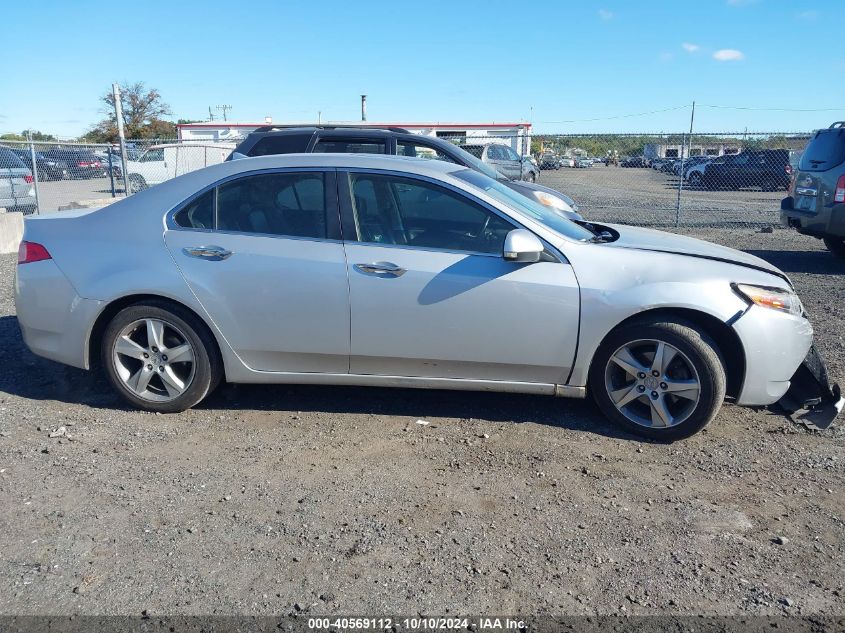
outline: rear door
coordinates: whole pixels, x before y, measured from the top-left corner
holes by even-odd
[[[211,319],[246,366],[256,371],[307,373],[347,373],[349,356],[349,307],[346,262],[340,235],[335,170],[306,169],[269,170],[238,176],[194,198],[169,218],[164,240],[185,279]]]

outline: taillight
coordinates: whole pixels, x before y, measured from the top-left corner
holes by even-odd
[[[787,164],[785,167],[785,173],[788,175],[792,175],[793,171],[791,164]]]
[[[840,203],[845,202],[845,173],[839,177],[836,187],[834,198],[834,202]]]
[[[31,175],[26,175],[25,174],[24,179],[27,184],[32,184],[34,180],[34,177]]]
[[[91,164],[89,162],[79,161],[77,164],[78,167],[87,167]]]
[[[43,245],[37,243],[25,241],[21,241],[18,252],[18,265],[51,259],[51,256],[47,250]]]

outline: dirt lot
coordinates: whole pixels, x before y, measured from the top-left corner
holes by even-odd
[[[670,445],[651,444],[620,433],[604,422],[591,403],[524,396],[353,388],[225,387],[200,408],[178,415],[153,415],[125,409],[100,378],[34,357],[22,346],[12,302],[13,257],[2,256],[0,272],[0,613],[171,614],[392,613],[442,615],[487,612],[533,614],[845,614],[845,490],[845,435],[841,428],[812,433],[777,415],[727,406],[711,428],[687,441]],[[699,231],[700,236],[757,253],[790,273],[815,321],[818,341],[835,379],[845,383],[845,264],[830,257],[816,241],[781,230],[766,235],[748,230]],[[73,439],[47,436],[63,425]]]
[[[538,182],[567,193],[586,209],[585,216],[595,221],[636,223],[642,225],[673,226],[675,222],[680,180],[674,175],[659,172],[653,169],[608,167],[598,163],[589,169],[562,168],[558,170],[542,170]],[[779,223],[779,207],[785,191],[765,192],[755,189],[709,191],[703,188],[691,187],[685,183],[681,191],[681,225],[706,226],[733,224],[751,224],[759,226]]]

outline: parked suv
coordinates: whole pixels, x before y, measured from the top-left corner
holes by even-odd
[[[839,257],[845,258],[845,121],[832,124],[828,129],[818,130],[807,145],[801,157],[788,196],[781,202],[781,219],[787,226],[795,228],[800,233],[823,239],[828,249]]]
[[[512,180],[496,169],[454,144],[443,139],[418,135],[401,128],[372,128],[361,126],[311,126],[305,127],[265,126],[255,130],[237,146],[227,160],[256,156],[293,153],[354,153],[383,154],[435,159],[455,163],[477,171],[498,180],[515,191],[554,210],[570,220],[582,220],[578,206],[571,198],[556,190],[531,182]]]
[[[737,189],[749,187],[758,187],[765,191],[774,191],[788,188],[791,177],[790,150],[783,149],[746,151],[738,154],[725,156],[708,163],[702,175],[702,184],[709,189]]]

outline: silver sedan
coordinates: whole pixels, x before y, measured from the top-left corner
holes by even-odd
[[[476,171],[450,163],[409,158],[337,154],[267,156],[228,162],[184,175],[98,210],[83,210],[27,219],[16,276],[17,314],[25,342],[35,354],[84,369],[101,365],[117,392],[135,406],[158,412],[178,412],[201,402],[222,380],[239,383],[303,383],[503,391],[583,398],[589,390],[604,414],[627,429],[664,440],[690,436],[715,418],[726,395],[740,405],[768,405],[787,395],[811,406],[842,406],[818,369],[810,324],[787,276],[754,256],[693,239],[634,227],[574,223]]]

